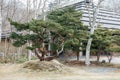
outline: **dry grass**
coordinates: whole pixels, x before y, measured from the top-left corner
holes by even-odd
[[[60,63],[56,60],[48,61],[41,61],[37,60],[34,60],[26,62],[21,66],[24,68],[34,70],[41,71],[43,71],[47,72],[45,71],[52,72],[52,71],[57,72],[55,71],[62,72],[69,71],[69,68],[66,66]]]
[[[95,73],[84,70],[84,68],[71,68],[74,69],[72,70],[76,72],[72,73],[74,72],[63,73],[49,72],[40,72],[42,71],[38,72],[34,71],[35,72],[31,71],[27,71],[27,72],[23,70],[27,70],[22,68],[23,67],[23,63],[21,68],[21,64],[0,64],[0,80],[120,80],[120,72],[103,73]],[[34,62],[33,60],[32,62]],[[35,62],[37,62],[36,60]]]
[[[103,63],[105,64],[100,64],[100,66],[108,67],[115,68],[120,68],[120,64],[116,64],[108,63]]]
[[[116,68],[120,68],[120,64],[116,64],[108,63],[100,63],[102,62],[97,63],[96,61],[91,61],[91,65],[89,66],[94,66],[105,67]],[[85,61],[78,61],[74,60],[76,61],[71,61],[65,62],[66,65],[73,66],[80,66],[78,67],[82,66],[85,66]]]

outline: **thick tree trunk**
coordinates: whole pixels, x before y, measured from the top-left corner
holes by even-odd
[[[42,48],[39,48],[38,51],[36,47],[35,51],[35,55],[41,60],[39,61],[44,61],[45,59],[46,54],[47,56],[47,52],[44,41],[42,44]],[[41,55],[38,54],[41,53]]]
[[[38,58],[41,62],[41,57],[37,51],[37,49],[35,49],[35,54]]]
[[[86,49],[86,59],[85,63],[87,66],[90,65],[90,49],[92,41],[92,39],[91,37],[88,41]]]
[[[87,10],[88,8],[89,20],[89,24],[91,28],[90,33],[90,37],[87,44],[86,51],[86,62],[85,63],[88,67],[90,64],[90,49],[93,38],[91,37],[94,33],[95,28],[97,27],[96,24],[97,15],[99,11],[99,7],[101,3],[103,0],[99,0],[97,6],[95,7],[94,5],[93,12],[93,19],[91,20],[90,8],[90,4],[86,4]],[[92,4],[93,4],[93,3],[92,2]]]
[[[45,61],[50,61],[56,58],[57,57],[51,56],[46,58],[45,57]]]
[[[42,52],[41,61],[44,61],[45,59],[45,53],[46,55],[45,51]]]
[[[56,57],[53,56],[45,57],[46,52],[42,52],[41,55],[42,53],[41,57],[37,51],[37,49],[35,49],[35,55],[37,56],[40,61],[49,61],[54,59]]]

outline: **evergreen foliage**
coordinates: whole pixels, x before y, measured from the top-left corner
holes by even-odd
[[[112,52],[120,52],[120,48],[119,41],[120,43],[119,34],[119,30],[113,30],[102,28],[100,28],[96,30],[94,35],[93,36],[93,42],[91,46],[91,52],[92,54],[96,54],[97,56],[97,61],[99,61],[100,56],[102,53],[108,56],[110,56],[108,55],[112,56]]]
[[[112,42],[112,34],[110,30],[108,29],[100,28],[102,29],[98,29],[96,30],[94,35],[93,36],[93,42],[91,48],[92,46],[92,50],[90,50],[94,52],[95,50],[95,52],[104,51],[109,51],[110,46]]]
[[[65,7],[67,8],[60,9],[50,12],[49,16],[48,14],[48,19],[49,19],[53,21],[58,23],[63,26],[63,27],[62,31],[58,32],[62,35],[60,36],[63,36],[65,43],[64,41],[65,45],[65,49],[72,49],[74,51],[79,52],[80,50],[79,48],[84,46],[80,44],[84,41],[87,41],[88,35],[89,34],[88,31],[88,27],[84,25],[83,24],[80,19],[82,18],[82,13],[75,10],[75,7]]]
[[[48,13],[47,19],[46,21],[42,20],[32,20],[31,22],[25,23],[21,23],[13,21],[9,19],[10,23],[16,28],[16,32],[12,32],[11,34],[11,38],[14,40],[13,43],[14,46],[19,47],[26,44],[26,43],[31,42],[32,44],[32,46],[27,46],[27,50],[28,49],[35,51],[36,56],[41,60],[45,60],[45,56],[47,56],[47,53],[52,52],[53,54],[53,52],[57,53],[62,48],[69,48],[73,50],[78,52],[80,51],[79,49],[81,46],[82,41],[87,39],[88,37],[88,27],[83,25],[80,19],[82,16],[81,12],[77,12],[75,9],[75,7],[66,7],[66,8],[54,10],[54,11]],[[51,38],[50,43],[52,47],[52,49],[50,52],[47,48],[47,47],[49,43],[49,31],[51,35],[50,34]],[[32,34],[29,33],[33,32],[32,33]],[[38,54],[41,53],[41,55]]]
[[[113,39],[111,47],[111,51],[114,52],[120,52],[120,29],[116,30],[114,30],[112,31]]]

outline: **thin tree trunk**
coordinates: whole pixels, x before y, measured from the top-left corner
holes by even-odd
[[[32,58],[32,51],[30,50],[28,50],[28,60],[30,61]],[[32,44],[31,42],[30,42],[28,42],[28,46],[30,46],[31,48]]]
[[[32,58],[32,51],[30,50],[28,50],[28,60],[30,61]]]
[[[0,24],[0,42],[1,44],[2,32],[2,27],[1,29],[2,24]],[[0,21],[1,23],[1,19]]]
[[[5,35],[5,40],[4,51],[4,55],[5,53],[4,59],[7,59],[7,39]]]
[[[18,61],[22,53],[21,50],[22,47],[18,47],[20,48],[17,48],[17,59]]]
[[[7,51],[6,54],[9,54],[10,46],[10,41],[8,41]]]
[[[51,56],[51,34],[49,30],[49,37],[48,35],[49,40],[48,47],[48,56]]]
[[[35,49],[35,54],[38,58],[41,62],[41,57],[37,51],[37,49]]]
[[[64,48],[64,41],[61,45],[61,50],[57,51],[59,50],[56,50],[57,54],[57,57],[63,52]]]
[[[113,56],[113,55],[111,52],[110,55],[107,51],[107,55],[106,53],[108,60],[108,61],[110,64]]]
[[[77,52],[77,61],[79,61],[79,56],[80,58],[79,52]]]
[[[98,52],[97,55],[97,63],[99,63],[100,57],[100,52]]]
[[[0,41],[1,43],[2,33],[2,27],[3,23],[2,25],[3,21],[3,4],[4,0],[1,0],[0,3]]]

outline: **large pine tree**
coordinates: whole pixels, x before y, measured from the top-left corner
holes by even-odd
[[[45,21],[41,19],[42,20],[32,20],[31,22],[25,23],[21,23],[10,20],[9,20],[12,26],[13,24],[16,29],[16,31],[14,32],[12,32],[11,37],[12,38],[14,43],[13,44],[14,46],[19,47],[26,44],[27,42],[31,42],[32,44],[32,46],[27,46],[27,49],[33,50],[38,58],[42,61],[43,60],[48,60],[49,56],[48,58],[44,57],[47,56],[47,53],[53,53],[53,52],[57,53],[57,57],[64,49],[64,48],[68,48],[68,47],[78,52],[80,51],[79,48],[81,45],[82,41],[87,39],[87,34],[88,36],[87,30],[88,32],[88,27],[83,25],[80,19],[81,19],[82,15],[81,12],[76,11],[75,8],[76,7],[66,7],[66,8],[54,10],[54,11],[48,13],[47,18],[47,20]],[[49,43],[49,32],[51,37],[50,44],[52,47],[51,51],[49,51],[47,47],[48,47]],[[32,32],[32,34],[30,34],[27,32]],[[22,32],[26,32],[26,33],[22,33]]]

